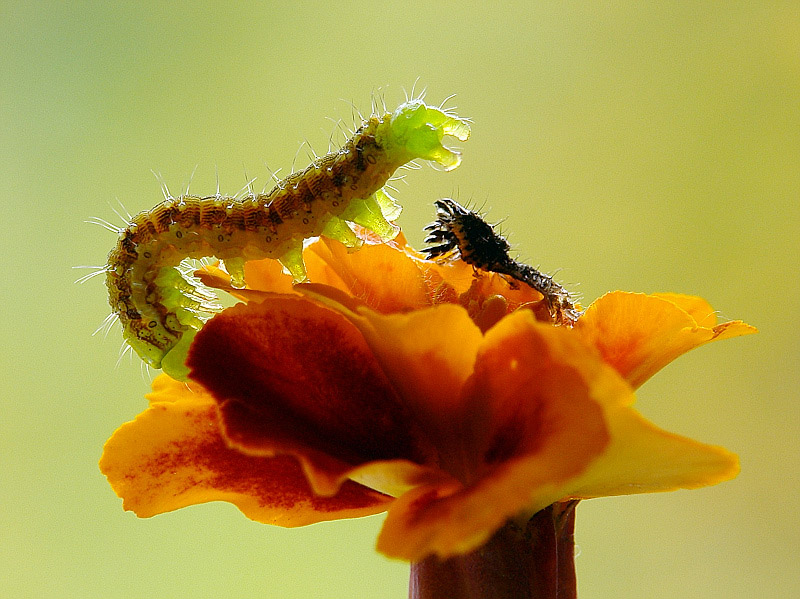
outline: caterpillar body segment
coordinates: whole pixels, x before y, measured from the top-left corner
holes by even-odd
[[[543,295],[553,320],[556,324],[571,325],[578,319],[581,313],[574,305],[568,292],[550,276],[543,274],[531,266],[519,262],[511,258],[509,254],[511,248],[505,238],[500,235],[476,212],[465,208],[450,198],[443,198],[435,201],[438,219],[424,228],[429,233],[424,241],[433,244],[423,250],[429,259],[451,256],[456,256],[477,268],[501,274],[531,287]]]
[[[124,338],[146,363],[178,378],[185,378],[185,356],[194,334],[215,309],[203,291],[185,279],[178,266],[186,258],[216,257],[223,260],[235,286],[244,286],[244,264],[250,260],[270,258],[279,260],[297,282],[307,279],[301,251],[305,239],[324,235],[355,249],[361,243],[348,223],[360,224],[388,241],[400,231],[391,221],[397,217],[401,208],[382,188],[399,167],[415,159],[433,160],[449,171],[459,165],[460,155],[442,145],[443,136],[450,135],[466,141],[470,132],[468,122],[419,100],[410,100],[392,113],[369,118],[340,149],[316,160],[305,169],[287,176],[267,194],[250,194],[240,199],[218,195],[204,197],[189,195],[168,198],[150,210],[132,217],[109,256],[105,270],[111,308],[122,324]]]

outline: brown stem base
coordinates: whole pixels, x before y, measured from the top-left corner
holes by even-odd
[[[534,515],[523,528],[510,522],[502,528],[483,546],[472,553],[443,560],[433,556],[411,565],[409,599],[576,599],[577,591],[574,564],[574,522],[576,501],[551,505]]]

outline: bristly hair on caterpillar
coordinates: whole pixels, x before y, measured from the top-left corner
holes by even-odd
[[[182,261],[213,256],[223,261],[234,286],[244,287],[244,264],[253,259],[276,258],[298,283],[307,279],[302,254],[304,240],[321,235],[336,240],[355,250],[361,243],[349,223],[360,225],[386,240],[394,238],[400,229],[390,221],[396,219],[402,207],[383,189],[398,168],[420,158],[441,165],[449,172],[460,164],[460,154],[441,144],[445,135],[464,141],[470,136],[470,122],[439,106],[429,106],[419,98],[409,99],[391,113],[370,116],[339,149],[314,160],[308,167],[277,182],[269,193],[255,194],[248,185],[248,193],[240,198],[220,195],[200,196],[185,194],[173,198],[166,189],[164,202],[127,220],[127,226],[119,229],[110,224],[106,227],[120,235],[104,269],[111,308],[122,324],[124,338],[146,363],[182,380],[188,375],[184,361],[193,337],[215,308],[199,287],[188,280],[179,267]]]
[[[466,208],[450,198],[435,200],[437,220],[423,228],[428,232],[425,243],[434,244],[422,250],[429,259],[442,258],[458,258],[478,269],[500,274],[527,285],[542,294],[554,323],[570,326],[576,322],[581,313],[576,309],[568,292],[550,276],[541,273],[533,267],[519,262],[510,257],[510,245],[499,233],[476,212]]]

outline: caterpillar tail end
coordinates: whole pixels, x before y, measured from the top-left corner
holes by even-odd
[[[184,381],[188,379],[188,369],[185,364],[189,348],[197,332],[195,328],[189,328],[179,336],[172,336],[168,339],[162,338],[157,341],[151,338],[146,340],[134,335],[127,335],[124,339],[146,364],[154,369],[162,369],[164,373],[178,380]]]
[[[461,162],[461,153],[446,147],[441,143],[445,135],[454,137],[460,141],[465,141],[469,138],[471,131],[469,120],[458,117],[438,107],[429,106],[420,100],[411,100],[399,106],[391,116],[386,136],[388,153],[396,153],[401,163],[417,159],[423,159],[438,163],[448,171],[457,168]]]
[[[124,338],[125,343],[130,346],[147,365],[155,369],[160,369],[162,366],[162,361],[166,352],[162,349],[146,341],[144,341],[135,336],[126,336]]]
[[[342,218],[362,226],[368,229],[377,235],[384,241],[389,241],[395,238],[400,232],[400,228],[385,217],[385,211],[392,214],[400,212],[387,204],[389,196],[381,192],[365,198],[351,201],[348,207],[342,215]]]
[[[183,334],[177,344],[167,352],[162,359],[161,363],[161,367],[164,373],[177,380],[182,381],[188,381],[189,369],[186,364],[189,349],[198,331],[195,329],[190,329]]]

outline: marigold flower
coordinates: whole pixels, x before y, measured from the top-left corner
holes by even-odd
[[[712,308],[703,299],[673,294],[609,293],[591,304],[573,328],[551,325],[539,293],[458,262],[439,264],[425,260],[400,239],[392,244],[368,244],[353,254],[336,241],[320,240],[306,249],[305,258],[311,284],[293,285],[274,260],[246,264],[247,290],[231,289],[222,270],[204,273],[204,281],[246,300],[212,318],[198,334],[189,353],[190,382],[186,385],[162,375],[154,381],[148,410],[116,431],[106,445],[100,466],[127,509],[143,517],[217,499],[232,502],[254,521],[289,526],[389,511],[377,544],[384,554],[417,562],[430,555],[446,557],[475,550],[510,519],[527,518],[554,502],[603,496],[693,488],[717,483],[737,475],[738,459],[728,451],[661,430],[633,409],[635,388],[680,354],[710,341],[751,333],[756,330],[740,321],[717,324]]]

